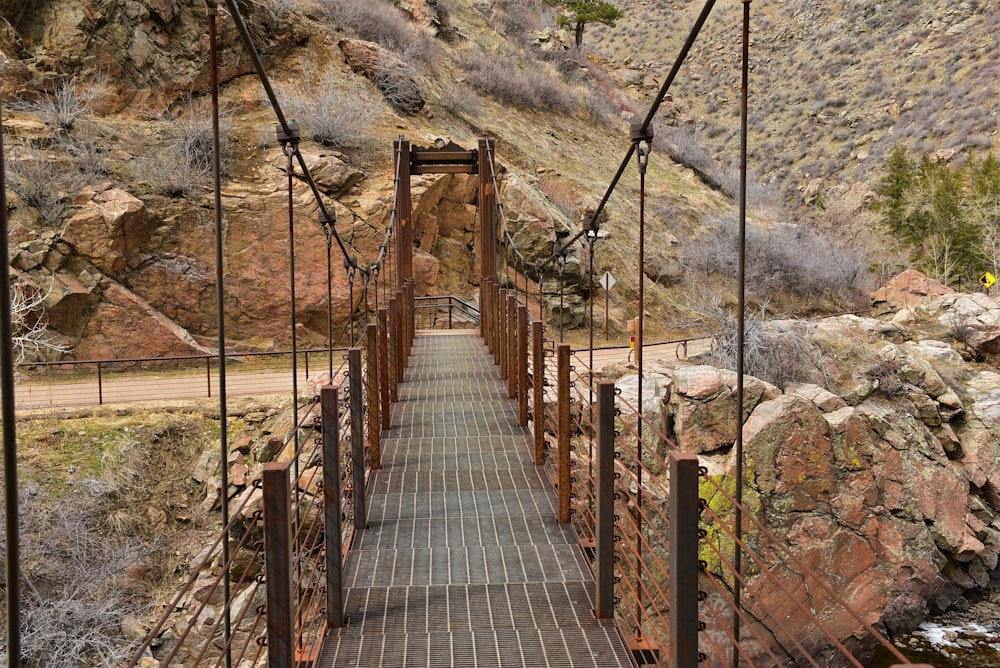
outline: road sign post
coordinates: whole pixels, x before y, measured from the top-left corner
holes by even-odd
[[[615,285],[616,281],[614,277],[608,272],[605,273],[600,280],[600,285],[605,289],[605,340],[609,341],[609,296],[611,288]]]

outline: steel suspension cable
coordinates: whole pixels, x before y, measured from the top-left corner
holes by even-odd
[[[333,384],[333,315],[332,292],[333,275],[332,268],[332,234],[327,227],[324,227],[326,246],[327,291],[327,316],[328,334],[327,338],[328,354],[328,382]]]
[[[644,279],[646,175],[652,140],[652,130],[640,128],[632,132],[640,180],[639,193],[639,246],[638,269],[638,316],[636,332],[636,361],[638,373],[637,390],[637,403],[639,415],[637,422],[637,503],[638,513],[637,522],[640,539],[644,528],[642,512],[643,508],[643,391],[644,369],[643,363],[644,319]],[[636,631],[637,636],[641,641],[643,612],[642,603],[642,549],[640,540],[636,555],[637,589],[639,596],[637,603],[638,627]]]
[[[216,278],[216,294],[218,349],[218,371],[220,428],[221,521],[223,529],[222,554],[223,571],[224,661],[225,668],[231,668],[232,662],[231,643],[232,631],[230,569],[228,481],[229,469],[226,363],[225,301],[224,280],[223,226],[221,188],[221,154],[217,28],[218,5],[217,0],[206,0],[209,37],[209,60],[213,151],[212,160],[213,178]]]
[[[736,536],[734,543],[734,568],[737,575],[742,575],[742,550],[739,543],[742,533],[742,509],[744,486],[744,446],[742,430],[744,398],[745,343],[746,223],[748,106],[750,0],[743,0],[743,13],[742,67],[741,80],[741,116],[739,210],[737,338],[736,438],[735,449],[736,468],[734,520]],[[741,610],[741,587],[739,578],[734,578],[734,605],[737,611]],[[733,614],[733,635],[738,643],[740,635],[740,615]],[[738,668],[739,663],[737,652],[733,652],[733,667]]]
[[[287,158],[286,162],[288,189],[289,270],[289,284],[291,319],[292,377],[292,393],[293,425],[298,425],[297,336],[296,290],[295,248],[294,246],[295,236],[294,193],[294,168],[293,157],[297,151],[293,146],[298,140],[298,130],[294,126],[291,134],[282,135],[279,128],[279,139],[283,141],[283,151]]]
[[[643,134],[648,130],[677,75],[688,55],[710,14],[715,4],[715,0],[707,0],[700,14],[679,53],[669,73],[643,121],[638,127]],[[635,148],[634,142],[629,147],[613,179],[601,201],[591,217],[589,228],[597,229],[599,218],[611,197],[632,158]],[[562,245],[560,249],[553,250],[552,256],[544,262],[543,266],[554,260],[557,254],[577,241],[586,232],[582,230]]]
[[[14,371],[13,328],[8,229],[9,222],[7,206],[5,156],[3,145],[2,118],[0,113],[0,237],[0,325],[0,383],[1,397],[4,472],[6,557],[5,561],[7,654],[9,668],[18,668],[21,664],[21,606],[20,567],[21,558],[20,543],[19,500],[17,464],[17,450]]]

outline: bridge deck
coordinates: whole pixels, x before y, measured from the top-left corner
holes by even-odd
[[[554,493],[531,461],[530,433],[517,425],[516,411],[481,340],[474,335],[429,334],[416,337],[413,356],[393,414],[393,428],[383,436],[383,469],[375,473],[369,512],[370,526],[345,565],[347,627],[329,632],[318,666],[429,666],[522,666],[623,667],[632,665],[613,625],[593,618],[592,577],[570,528],[556,523]]]

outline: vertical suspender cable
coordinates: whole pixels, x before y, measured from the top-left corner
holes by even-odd
[[[587,237],[589,244],[589,358],[588,362],[589,374],[588,390],[589,394],[589,417],[591,426],[590,435],[588,439],[588,478],[593,482],[593,450],[595,429],[594,424],[594,413],[593,409],[594,399],[594,282],[594,250],[597,237],[597,229],[592,228]]]
[[[646,128],[633,129],[633,137],[640,179],[639,198],[639,246],[638,269],[638,318],[636,332],[636,362],[638,370],[637,395],[638,418],[637,425],[637,530],[636,565],[637,581],[636,585],[637,599],[637,624],[636,635],[638,640],[642,641],[643,600],[642,577],[642,533],[644,529],[643,516],[643,374],[644,314],[644,263],[645,241],[645,187],[646,173],[652,138],[652,129]]]
[[[223,529],[222,551],[223,573],[222,579],[224,603],[223,607],[224,623],[225,668],[230,668],[232,663],[230,641],[232,636],[231,601],[231,589],[229,573],[230,549],[229,543],[228,460],[226,350],[224,282],[223,223],[221,193],[221,152],[219,116],[217,27],[218,5],[217,0],[206,0],[207,8],[210,47],[209,51],[213,146],[214,210],[218,347],[218,391],[220,416],[221,486],[221,521]]]
[[[0,312],[0,389],[2,393],[2,421],[5,505],[6,573],[7,646],[8,664],[10,668],[20,667],[21,650],[20,621],[20,541],[18,493],[16,425],[14,386],[13,327],[11,309],[11,286],[10,275],[5,160],[2,135],[2,119],[0,119],[0,238]]]
[[[745,337],[745,284],[747,169],[749,24],[751,0],[743,0],[742,78],[741,85],[741,130],[740,153],[738,271],[737,338],[738,342],[736,370],[737,376],[736,444],[735,448],[736,468],[734,522],[734,592],[733,641],[738,644],[740,636],[741,580],[742,551],[740,545],[742,534],[742,510],[744,474],[742,424],[743,420],[745,359],[744,355]],[[739,652],[734,644],[732,662],[734,668],[739,667]]]
[[[282,143],[284,152],[287,158],[286,164],[288,184],[289,259],[289,278],[291,321],[292,377],[292,388],[293,428],[297,436],[298,423],[297,362],[297,324],[295,280],[296,276],[295,266],[294,229],[294,168],[293,157],[297,150],[298,134],[298,129],[297,125],[291,125],[291,133],[285,134],[280,126],[278,129],[279,139]]]
[[[334,382],[333,371],[333,317],[332,294],[332,232],[324,225],[324,230],[326,238],[327,294],[328,335],[327,339],[328,351],[328,383],[332,384]]]

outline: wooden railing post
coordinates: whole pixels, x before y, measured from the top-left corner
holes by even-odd
[[[570,469],[570,360],[571,348],[570,344],[563,343],[558,345],[557,366],[557,395],[558,423],[557,427],[558,449],[558,523],[566,523],[570,521],[571,492]]]
[[[615,386],[613,381],[602,380],[597,383],[597,444],[595,473],[596,477],[596,521],[595,533],[596,565],[595,616],[599,619],[608,619],[614,617],[614,437],[614,406]]]
[[[527,306],[521,304],[517,309],[517,351],[516,355],[517,365],[518,424],[523,427],[528,425],[527,367],[527,331],[528,325]]]
[[[507,319],[506,325],[507,335],[507,347],[508,399],[514,399],[516,395],[517,373],[518,364],[516,359],[517,327],[517,298],[514,290],[508,290],[506,315]]]
[[[534,464],[539,465],[544,465],[545,404],[544,406],[545,368],[543,330],[544,324],[538,320],[532,322],[532,347],[533,379],[532,383],[533,395],[534,449]]]
[[[291,486],[287,462],[269,462],[264,465],[262,473],[264,541],[266,576],[267,665],[274,668],[292,668],[294,664],[294,621],[291,519]]]
[[[381,427],[383,431],[391,428],[389,359],[388,346],[388,308],[380,307],[377,312],[378,344],[379,393],[380,397]]]
[[[323,486],[324,508],[326,575],[326,609],[327,627],[338,628],[344,625],[344,616],[341,513],[339,409],[339,390],[331,385],[321,387],[321,408],[323,451]]]
[[[370,452],[371,466],[373,470],[381,469],[379,392],[378,383],[378,332],[376,323],[368,323],[366,327],[366,341],[365,352],[367,395],[365,399],[368,408],[367,415],[367,439]]]
[[[354,512],[354,528],[358,536],[367,527],[366,512],[366,487],[364,445],[364,425],[362,363],[362,348],[353,346],[348,352],[351,433]]]
[[[669,455],[669,477],[670,493],[668,538],[670,547],[669,562],[670,584],[669,588],[670,660],[670,668],[695,668],[698,664],[698,578],[699,570],[698,557],[699,537],[698,458],[695,454],[675,451]]]

